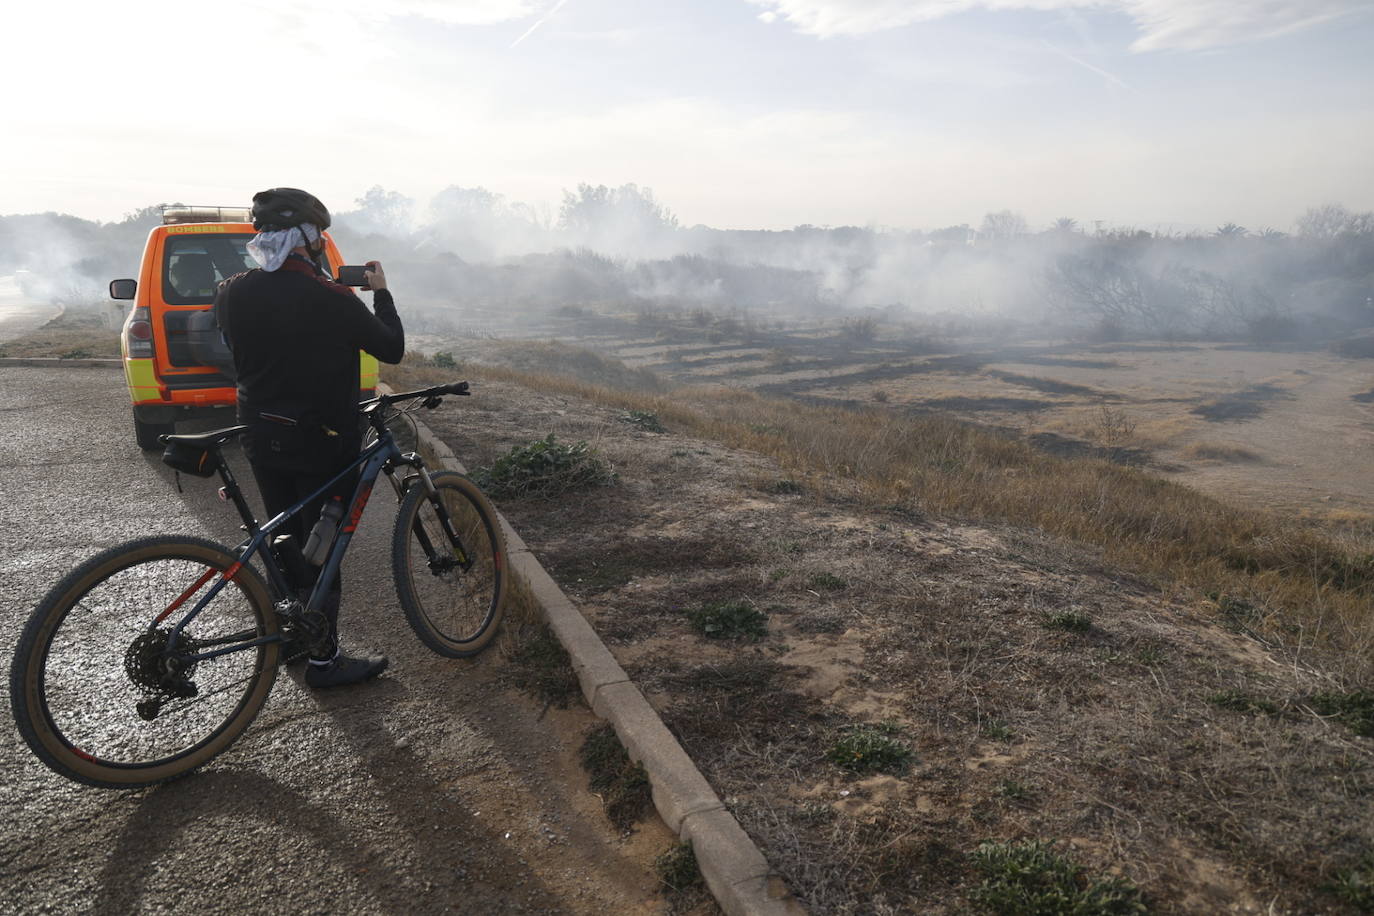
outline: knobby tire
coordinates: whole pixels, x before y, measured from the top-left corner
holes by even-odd
[[[152,695],[130,670],[129,656],[149,658],[130,649],[153,627],[168,632],[237,561],[231,550],[206,540],[181,535],[141,538],[109,548],[78,566],[48,592],[23,629],[10,672],[11,703],[20,734],[43,763],[64,777],[98,787],[127,788],[153,784],[188,773],[226,749],[250,724],[264,704],[275,679],[280,644],[272,643],[197,662],[186,680],[195,686],[195,695],[167,699],[160,715],[148,722],[137,713],[137,703]],[[266,585],[253,567],[244,565],[182,633],[188,639],[232,644],[238,638],[270,636],[277,632],[276,618]],[[153,624],[158,615],[211,570],[214,575],[159,624]]]
[[[420,479],[413,479],[400,507],[393,536],[393,570],[399,601],[413,630],[425,645],[445,657],[470,657],[489,646],[498,631],[509,576],[504,539],[493,507],[479,488],[466,477],[453,471],[431,474],[437,497],[446,509],[460,548],[454,548],[432,499]],[[466,569],[457,564],[456,553],[466,553]]]

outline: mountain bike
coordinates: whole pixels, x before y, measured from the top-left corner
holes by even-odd
[[[279,666],[330,645],[329,624],[321,609],[379,475],[387,476],[400,503],[391,545],[396,594],[410,626],[425,645],[444,657],[472,657],[491,644],[500,622],[507,582],[506,549],[494,509],[477,486],[460,473],[429,470],[418,454],[402,452],[388,422],[419,408],[435,409],[446,395],[468,395],[467,382],[372,398],[359,406],[370,432],[358,458],[319,490],[259,526],[222,453],[223,446],[250,428],[237,426],[194,435],[166,435],[164,461],[182,473],[221,478],[220,497],[236,506],[248,538],[234,549],[194,536],[146,536],[106,549],[71,571],[47,593],[23,629],[10,671],[11,704],[20,733],[39,759],[58,774],[92,786],[124,788],[154,784],[189,772],[222,752],[243,733],[267,700]],[[314,587],[300,588],[303,558],[293,536],[272,537],[282,525],[355,472],[358,481]]]

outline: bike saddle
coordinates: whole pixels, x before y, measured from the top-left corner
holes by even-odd
[[[175,443],[201,449],[218,448],[228,441],[236,437],[249,428],[246,424],[230,427],[199,434],[175,435],[167,435],[160,437],[161,441],[169,445]]]
[[[179,471],[202,477],[210,477],[215,473],[221,460],[217,456],[219,447],[248,429],[246,424],[205,433],[188,435],[167,435],[160,437],[166,446],[161,461]]]

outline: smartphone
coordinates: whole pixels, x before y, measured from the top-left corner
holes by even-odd
[[[365,287],[367,283],[364,273],[368,268],[365,266],[339,266],[337,274],[337,279],[340,284],[353,287]]]

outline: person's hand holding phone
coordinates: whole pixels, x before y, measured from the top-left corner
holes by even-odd
[[[365,263],[366,269],[364,272],[365,285],[361,288],[375,291],[378,290],[383,290],[387,288],[385,274],[379,261],[372,260]]]

